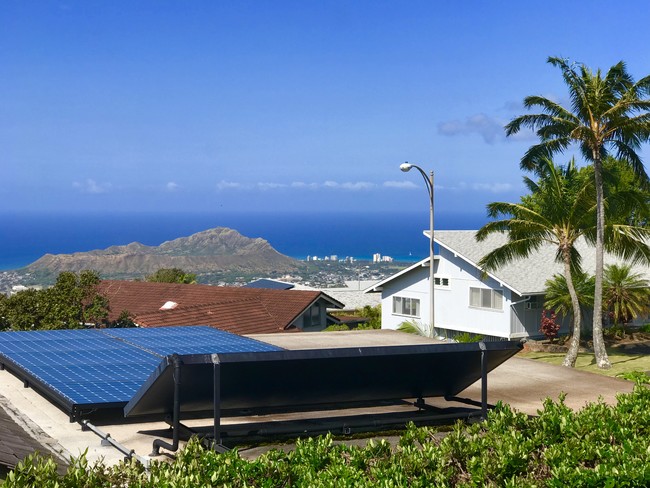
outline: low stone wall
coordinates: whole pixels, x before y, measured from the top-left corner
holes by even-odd
[[[555,343],[551,343],[547,341],[541,341],[528,340],[524,344],[523,352],[537,352],[560,353],[564,354],[568,352],[568,343],[563,344]],[[589,352],[590,350],[582,346],[579,348],[579,352]]]

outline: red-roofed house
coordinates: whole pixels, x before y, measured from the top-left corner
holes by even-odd
[[[151,327],[193,325],[206,325],[237,334],[269,333],[300,330],[309,331],[323,330],[327,325],[327,308],[342,309],[344,305],[320,291],[281,290],[273,289],[200,285],[104,280],[99,287],[99,292],[108,298],[111,310],[109,320],[116,320],[124,310],[128,311],[136,324],[142,327]]]

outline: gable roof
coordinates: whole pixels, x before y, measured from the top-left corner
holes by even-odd
[[[409,273],[415,269],[423,267],[428,267],[430,258],[428,257],[408,267],[401,270],[395,274],[384,279],[375,284],[364,291],[364,293],[374,293],[381,292],[383,285]],[[434,260],[439,259],[439,256],[434,256]]]
[[[545,282],[556,274],[563,274],[563,265],[555,261],[556,247],[550,243],[543,245],[524,259],[517,259],[487,274],[520,295],[544,294]],[[435,231],[434,240],[438,244],[477,268],[481,258],[493,250],[507,243],[508,238],[506,234],[497,233],[489,235],[484,241],[478,242],[475,238],[476,230],[466,230],[462,231]],[[593,275],[595,271],[595,250],[583,240],[576,241],[576,247],[582,258],[582,269]],[[650,276],[649,269],[644,266],[634,266],[633,270],[647,278]],[[612,264],[623,262],[612,255],[605,254],[605,264]],[[425,230],[424,234],[428,237],[429,233]]]
[[[526,295],[537,295],[544,294],[546,281],[556,274],[564,274],[563,265],[555,261],[556,247],[548,243],[541,246],[538,250],[531,253],[527,258],[515,260],[487,274],[504,286],[521,296]],[[497,233],[489,235],[484,241],[478,242],[475,238],[476,230],[448,231],[440,231],[434,232],[434,240],[440,246],[478,269],[478,262],[487,254],[493,250],[507,243],[508,235]],[[578,240],[576,246],[582,258],[582,269],[593,275],[595,271],[595,250],[583,240]],[[411,272],[415,269],[428,266],[429,258],[426,258],[383,280],[367,290],[366,293],[381,292],[383,285]],[[641,274],[645,279],[650,279],[650,268],[642,265],[636,265],[632,267],[633,272]],[[605,264],[622,263],[621,259],[606,253],[605,258]],[[424,231],[424,235],[428,237],[430,231]],[[437,254],[433,259],[440,259]]]
[[[99,292],[108,298],[111,309],[109,320],[115,320],[123,310],[128,310],[138,324],[145,327],[181,325],[207,325],[238,334],[280,332],[290,327],[293,321],[297,318],[318,300],[325,300],[329,308],[343,308],[343,304],[319,291],[276,290],[272,289],[216,286],[105,280],[100,283]],[[173,305],[162,308],[167,302],[173,302]]]
[[[381,305],[381,296],[366,295],[366,289],[373,286],[379,282],[378,280],[352,280],[344,282],[346,286],[338,287],[316,288],[298,283],[295,288],[297,290],[319,290],[338,301],[346,305],[344,309],[350,311],[364,308],[365,306],[374,307]]]
[[[294,288],[296,284],[265,278],[261,278],[244,285],[242,287],[255,288],[278,289],[286,290]]]

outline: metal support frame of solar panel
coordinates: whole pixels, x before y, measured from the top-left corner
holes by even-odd
[[[211,327],[173,327],[149,329],[100,329],[4,332],[0,333],[0,363],[29,385],[33,387],[75,419],[91,409],[122,409],[165,356],[175,353],[186,354],[211,353],[218,351],[222,353],[248,351],[276,351],[280,348],[212,328]]]
[[[369,347],[342,349],[298,350],[275,352],[175,356],[166,358],[125,407],[125,416],[154,415],[161,417],[172,415],[174,432],[177,437],[181,419],[198,413],[211,414],[215,420],[214,437],[220,438],[220,417],[246,409],[246,414],[263,414],[270,408],[288,412],[310,408],[316,410],[334,405],[342,409],[359,402],[374,403],[408,398],[453,397],[481,378],[483,409],[487,403],[487,373],[517,353],[522,347],[518,341],[504,341],[487,343]]]

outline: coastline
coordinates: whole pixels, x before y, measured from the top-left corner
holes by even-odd
[[[334,212],[326,213],[177,213],[114,213],[94,214],[0,213],[3,229],[0,238],[0,271],[16,270],[28,265],[46,254],[66,254],[84,252],[137,242],[147,245],[154,245],[215,227],[226,227],[236,230],[246,237],[263,238],[280,253],[303,261],[308,256],[338,256],[340,260],[348,256],[360,261],[371,261],[374,253],[393,257],[396,262],[416,262],[428,255],[428,246],[422,232],[429,225],[427,212],[411,213]],[[474,214],[442,214],[437,215],[437,228],[450,230],[475,229],[484,224],[485,217]]]

